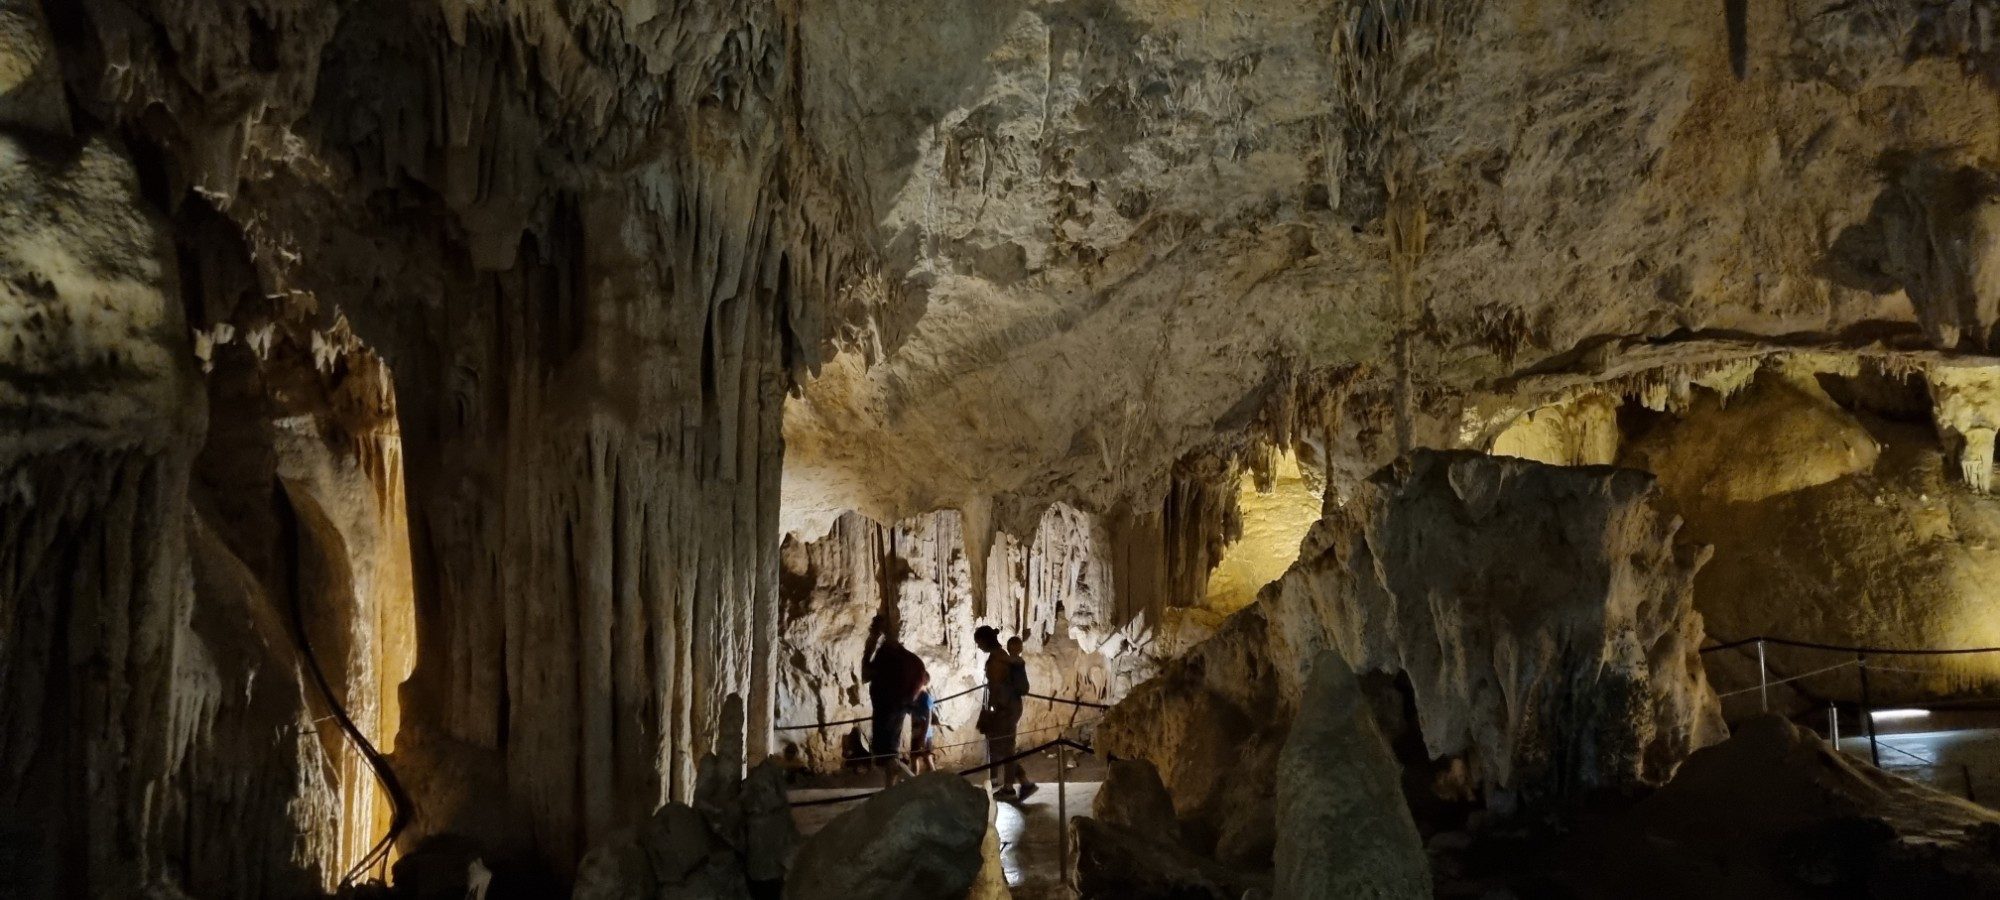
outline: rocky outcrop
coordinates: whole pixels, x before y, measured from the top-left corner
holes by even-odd
[[[1309,900],[1427,900],[1432,896],[1431,871],[1425,848],[1398,785],[1402,773],[1351,670],[1336,651],[1322,651],[1315,661],[1296,717],[1278,762],[1274,896]]]
[[[1296,714],[1312,658],[1336,648],[1359,669],[1402,672],[1414,691],[1418,725],[1431,757],[1460,757],[1494,809],[1572,804],[1594,791],[1616,791],[1664,782],[1687,753],[1722,737],[1719,711],[1696,654],[1701,630],[1692,605],[1693,580],[1706,550],[1677,541],[1678,520],[1658,510],[1655,482],[1642,472],[1597,468],[1563,468],[1472,453],[1424,451],[1381,472],[1343,507],[1333,506],[1306,539],[1299,564],[1211,638],[1120,702],[1099,729],[1100,749],[1156,760],[1180,810],[1216,833],[1242,832],[1270,815],[1254,798],[1275,793],[1275,754]]]
[[[802,844],[785,887],[785,900],[844,900],[861,896],[886,900],[967,900],[987,863],[983,847],[989,827],[990,802],[982,790],[954,774],[934,773],[899,783],[834,819]]]
[[[1160,837],[1170,844],[1178,844],[1178,829],[1173,801],[1153,763],[1144,759],[1118,759],[1109,762],[1106,776],[1092,799],[1092,817],[1103,823]]]
[[[1831,749],[1820,738],[1773,715],[1743,723],[1728,741],[1692,755],[1672,782],[1625,814],[1580,827],[1545,872],[1558,887],[1582,898],[1768,898],[1786,900],[1831,896],[1924,897],[1989,897],[2000,888],[2000,866],[1993,853],[1995,835],[2000,835],[2000,814],[1861,764]]]
[[[6,315],[21,315],[4,401],[35,461],[66,454],[67,475],[8,450],[6,533],[21,535],[20,621],[6,624],[8,710],[37,709],[37,720],[0,719],[18,783],[83,784],[95,750],[125,758],[49,837],[84,885],[34,886],[34,893],[129,895],[150,867],[205,897],[263,897],[331,887],[400,821],[406,845],[440,833],[500,833],[563,872],[616,829],[635,827],[666,798],[690,799],[699,748],[712,743],[727,695],[742,695],[752,755],[769,749],[776,683],[779,419],[784,391],[816,366],[869,256],[843,176],[798,139],[796,10],[758,3],[682,7],[259,2],[251,7],[27,2],[0,4],[0,115],[6,239],[25,238],[6,279]],[[83,663],[50,641],[56,595],[104,638],[104,652],[74,629],[67,644],[118,686],[99,698],[57,675]],[[396,429],[348,429],[349,417],[315,405],[347,381],[372,386]],[[74,600],[106,580],[42,547],[59,531],[125,585],[109,607]],[[391,804],[355,744],[365,736],[395,755],[413,802]],[[196,597],[187,590],[188,494],[209,531]],[[204,433],[197,363],[226,402]],[[103,138],[68,134],[73,121],[128,139],[136,168]],[[189,462],[206,441],[216,452],[190,485]],[[300,597],[307,612],[297,629],[282,612]],[[46,728],[79,719],[56,746]],[[78,504],[54,519],[51,496]],[[285,515],[269,515],[280,482]]]
[[[1078,900],[1237,900],[1243,892],[1232,887],[1228,873],[1215,864],[1187,853],[1183,848],[1140,829],[1087,817],[1074,817],[1071,822],[1072,871]]]
[[[1728,640],[1763,635],[1832,644],[1904,648],[1992,647],[2000,634],[1984,610],[1986,583],[2000,574],[1985,548],[2000,541],[2000,503],[1980,491],[1977,477],[1991,472],[1971,446],[1993,396],[1976,368],[1939,363],[1931,368],[1885,360],[1807,379],[1779,374],[1770,363],[1746,390],[1729,398],[1697,389],[1690,404],[1653,422],[1630,446],[1624,463],[1657,471],[1667,496],[1686,519],[1686,535],[1716,548],[1696,580],[1696,603],[1713,638]],[[1897,658],[1871,685],[1881,702],[1914,702],[1956,691],[1997,671],[1985,656]],[[1805,678],[1770,693],[1775,707],[1800,711],[1830,699],[1859,700],[1858,678],[1850,666]],[[1851,654],[1770,645],[1765,659],[1774,678],[1800,676],[1854,660]],[[1756,647],[1708,655],[1707,664],[1718,685],[1738,690],[1758,684]],[[1731,712],[1754,711],[1761,697],[1753,690]]]

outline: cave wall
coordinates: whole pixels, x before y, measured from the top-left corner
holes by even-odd
[[[781,724],[799,725],[864,717],[871,711],[859,670],[870,621],[879,612],[890,612],[900,623],[902,643],[924,660],[933,678],[933,695],[942,698],[984,684],[984,655],[972,642],[973,630],[990,624],[1008,636],[1022,636],[1034,693],[1108,704],[1149,675],[1163,652],[1158,628],[1121,619],[1104,526],[1097,518],[1060,504],[1047,510],[1028,539],[1001,533],[992,543],[982,615],[975,600],[963,516],[951,511],[922,515],[886,527],[851,512],[816,542],[787,538],[782,551],[782,654],[778,709]],[[936,740],[940,768],[961,768],[984,763],[985,752],[974,724],[982,697],[977,690],[941,705]],[[1031,699],[1022,718],[1023,748],[1051,739],[1067,726],[1094,724],[1098,711]],[[798,758],[818,770],[840,767],[843,742],[854,725],[828,729],[786,729],[779,743],[795,745]]]
[[[358,733],[387,753],[409,799],[403,849],[442,831],[470,835],[491,859],[528,856],[561,873],[592,840],[691,790],[695,753],[712,743],[726,698],[745,700],[752,754],[769,748],[774,696],[780,397],[815,365],[864,257],[840,180],[796,136],[794,8],[786,4],[634,5],[311,3],[191,4],[89,0],[1,8],[9,81],[1,85],[12,275],[8,308],[37,339],[16,345],[7,403],[24,427],[8,438],[10,566],[4,738],[14,770],[7,810],[49,822],[6,852],[61,862],[31,874],[27,896],[132,896],[143,885],[208,897],[295,896],[329,887],[386,832],[390,803],[352,735],[332,726],[306,647]],[[203,378],[218,414],[204,421]]]
[[[190,611],[188,472],[204,423],[204,405],[185,334],[170,242],[141,198],[132,162],[112,141],[80,140],[64,154],[40,153],[12,128],[0,133],[0,192],[10,212],[0,218],[0,301],[10,338],[0,344],[0,471],[0,586],[0,767],[0,887],[15,896],[124,896],[156,859],[173,849],[164,838],[158,809],[137,801],[164,784],[189,746],[199,687],[183,676]]]
[[[1536,455],[1540,449],[1522,435],[1552,434],[1584,404],[1610,408],[1615,431],[1599,442],[1616,450],[1617,464],[1655,473],[1667,502],[1687,520],[1686,535],[1716,549],[1696,580],[1696,605],[1716,641],[1764,635],[1829,644],[1897,649],[1988,647],[2000,643],[1987,610],[1998,503],[1990,493],[1993,467],[1990,445],[2000,387],[1991,358],[1875,347],[1847,351],[1762,349],[1718,347],[1700,363],[1644,366],[1610,379],[1555,387],[1554,400],[1537,406],[1533,387],[1508,403],[1474,443],[1501,455]],[[1981,690],[1995,667],[1986,656],[1880,656],[1871,688],[1881,702],[1917,703]],[[1781,685],[1771,695],[1778,708],[1797,712],[1860,699],[1859,679],[1850,665]],[[1853,661],[1853,654],[1767,645],[1771,678],[1802,676]],[[1722,690],[1735,692],[1758,684],[1756,648],[1748,647],[1705,657]],[[1754,713],[1762,703],[1758,691],[1726,697],[1731,715]],[[1540,458],[1563,465],[1578,461],[1558,451]]]

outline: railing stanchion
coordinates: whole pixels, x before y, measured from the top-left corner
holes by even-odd
[[[1759,639],[1756,644],[1759,669],[1760,689],[1760,709],[1765,712],[1769,712],[1768,689],[1769,685],[1766,661],[1765,640]]]
[[[1059,742],[1056,747],[1056,754],[1058,790],[1058,832],[1059,871],[1063,884],[1070,884],[1068,819],[1066,810],[1067,756],[1067,742]]]
[[[1861,712],[1865,725],[1870,747],[1871,762],[1876,768],[1880,768],[1879,748],[1872,709],[1868,675],[1868,663],[1865,655],[1857,654],[1861,693]]]

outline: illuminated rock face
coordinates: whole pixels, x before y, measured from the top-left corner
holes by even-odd
[[[960,515],[932,513],[887,528],[850,513],[817,542],[787,541],[782,553],[783,595],[779,700],[780,724],[790,726],[851,719],[869,715],[868,693],[858,674],[870,623],[878,612],[896,617],[902,643],[925,662],[939,706],[935,741],[940,769],[983,764],[986,753],[974,725],[983,694],[985,654],[972,643],[973,630],[990,624],[1008,636],[1021,636],[1034,694],[1107,703],[1152,672],[1157,652],[1139,642],[1154,637],[1146,622],[1122,622],[1114,605],[1102,530],[1093,519],[1064,506],[1049,510],[1030,540],[1022,543],[1004,535],[994,546],[983,613],[972,591]],[[813,767],[828,771],[840,767],[844,742],[855,725],[828,728],[788,728],[779,734],[779,746],[793,745]],[[1053,739],[1070,723],[1095,721],[1096,711],[1036,700],[1027,703],[1022,721],[1023,749]]]
[[[1611,380],[1637,356],[1692,357],[1707,331],[1850,352],[1865,342],[1980,370],[1996,324],[1992,4],[1749,4],[1734,22],[1710,0],[1616,4],[1110,0],[1104,3],[706,0],[352,1],[0,0],[0,656],[0,811],[52,825],[24,836],[0,823],[0,858],[62,861],[24,875],[26,896],[274,897],[330,887],[395,823],[403,846],[450,834],[495,863],[526,858],[564,880],[587,850],[694,792],[697,760],[740,697],[748,756],[782,747],[772,726],[854,711],[850,666],[875,573],[833,590],[866,542],[850,511],[890,526],[911,576],[887,588],[951,680],[968,679],[967,626],[988,620],[1027,634],[1035,681],[1049,692],[1113,698],[1209,627],[1202,603],[1233,610],[1296,545],[1239,496],[1286,450],[1310,459],[1336,509],[1380,503],[1365,474],[1414,446],[1451,446],[1469,395],[1544,377]],[[1991,489],[1990,378],[1926,370],[1955,483]],[[1694,446],[1667,448],[1679,484],[1784,484],[1762,504],[1850,486],[1867,448],[1844,438],[1812,471],[1740,472]],[[1507,437],[1502,450],[1573,464],[1626,452],[1576,395],[1511,407],[1577,406]],[[1881,522],[1922,552],[1971,558],[1984,525],[1939,524],[1923,492]],[[1300,621],[1267,603],[1203,651],[1224,672],[1223,648],[1284,647]],[[1377,622],[1458,638],[1470,625],[1399,618],[1355,595],[1370,616],[1340,646],[1373,649]],[[1272,829],[1245,819],[1207,835],[1239,856],[1259,855]],[[1466,726],[1491,781],[1513,751],[1484,724]],[[1687,398],[1685,379],[1644,387],[1648,409]],[[383,751],[408,802],[386,790],[361,737]],[[1197,714],[1238,728],[1233,688]],[[781,607],[785,577],[832,601]],[[1249,758],[1275,758],[1275,737],[1250,726]],[[1433,544],[1384,570],[1424,570]],[[1229,568],[1237,537],[1258,567]]]
[[[1689,752],[1723,737],[1719,711],[1697,656],[1702,624],[1692,608],[1694,579],[1707,549],[1677,540],[1678,519],[1659,511],[1657,488],[1644,473],[1604,468],[1564,468],[1476,454],[1420,452],[1382,472],[1344,509],[1331,510],[1308,538],[1300,563],[1218,633],[1123,700],[1100,728],[1100,744],[1113,753],[1154,759],[1183,814],[1207,829],[1228,863],[1230,835],[1248,834],[1270,815],[1275,755],[1297,710],[1312,658],[1335,648],[1359,670],[1401,672],[1413,686],[1419,729],[1431,757],[1463,757],[1495,810],[1562,807],[1591,793],[1663,783]]]

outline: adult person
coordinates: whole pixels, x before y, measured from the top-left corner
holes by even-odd
[[[900,644],[897,621],[878,613],[872,621],[862,663],[862,679],[869,683],[872,712],[872,728],[870,750],[876,764],[884,768],[885,788],[913,774],[900,760],[902,725],[928,678],[927,669],[920,659]]]
[[[979,720],[979,729],[986,737],[990,764],[1015,755],[1016,734],[1023,707],[1022,698],[1016,691],[1012,674],[1012,659],[1000,642],[998,631],[990,626],[982,626],[974,632],[975,645],[989,654],[984,667],[986,686],[985,704]],[[1023,765],[1017,760],[999,766],[1001,785],[993,796],[1004,801],[1025,800],[1039,788],[1029,780]]]

